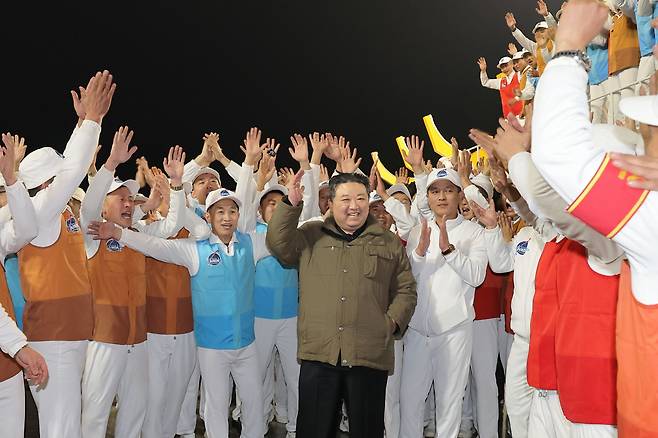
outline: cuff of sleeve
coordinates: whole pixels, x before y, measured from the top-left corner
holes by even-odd
[[[136,232],[126,228],[122,228],[122,232],[121,237],[119,240],[120,243],[129,246],[132,241],[133,234],[136,234]]]
[[[484,227],[484,230],[485,234],[495,234],[499,231],[499,227],[498,224],[495,228],[491,229]]]
[[[9,347],[7,349],[8,354],[13,358],[22,348],[28,345],[26,339],[23,334],[23,339],[22,339]]]
[[[453,262],[456,258],[459,250],[456,246],[455,248],[452,252],[445,256],[444,257],[445,261],[449,263]]]
[[[413,251],[411,251],[411,257],[412,261],[420,263],[422,263],[426,260],[425,256],[421,256],[417,254],[416,249],[413,249]]]
[[[96,122],[92,120],[85,119],[79,128],[77,128],[79,131],[86,130],[92,131],[101,129],[101,125]]]

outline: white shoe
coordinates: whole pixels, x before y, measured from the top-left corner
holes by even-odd
[[[287,432],[286,437],[287,438],[296,438],[296,432]]]
[[[457,438],[473,438],[474,434],[472,429],[468,430],[460,430],[458,435]]]
[[[341,421],[339,427],[340,430],[345,433],[349,433],[349,420],[347,416],[345,415],[343,415],[341,419]]]
[[[429,422],[429,423],[424,429],[423,436],[427,438],[430,438],[435,437],[436,434],[434,422]]]

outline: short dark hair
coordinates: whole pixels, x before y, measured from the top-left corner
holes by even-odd
[[[330,198],[333,200],[335,197],[338,186],[343,184],[350,183],[355,183],[362,184],[366,188],[366,192],[370,193],[370,188],[369,179],[364,175],[357,173],[340,173],[332,177],[329,181]]]

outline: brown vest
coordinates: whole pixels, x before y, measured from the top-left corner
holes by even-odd
[[[62,213],[60,234],[56,242],[47,247],[39,247],[29,244],[19,251],[18,255],[20,279],[26,302],[23,319],[25,333],[29,341],[72,341],[87,340],[91,338],[93,325],[91,288],[86,267],[86,259],[83,236],[73,215],[67,210]]]
[[[88,262],[88,270],[93,292],[94,310],[94,329],[92,339],[96,341],[124,345],[131,345],[146,341],[146,280],[145,275],[146,261],[144,255],[127,247],[121,247],[116,240],[101,240],[98,251]]]
[[[0,382],[1,382],[13,377],[21,371],[21,367],[17,364],[15,360],[5,353],[0,351]],[[12,302],[7,283],[4,269],[0,269],[0,303],[5,310],[12,319],[15,320],[15,316]]]
[[[149,257],[146,261],[146,300],[147,328],[149,333],[168,335],[183,334],[193,331],[193,323],[190,280],[189,271],[185,267],[160,261]],[[188,238],[189,232],[183,228],[174,238]]]
[[[636,25],[632,22],[630,18],[624,15],[620,17],[613,17],[613,24],[610,31],[609,44],[609,75],[612,75],[628,68],[639,66],[640,56],[638,34]]]

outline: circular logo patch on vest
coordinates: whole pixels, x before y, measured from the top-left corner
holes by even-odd
[[[517,254],[522,255],[524,255],[528,250],[528,241],[523,241],[519,243],[518,243],[516,247],[516,250]]]
[[[66,225],[68,232],[74,233],[80,231],[80,229],[75,217],[72,216],[66,220]]]
[[[221,258],[219,254],[215,251],[208,256],[208,263],[210,266],[214,266],[218,265],[221,261]]]
[[[120,244],[117,240],[113,239],[108,239],[106,243],[106,246],[109,251],[114,252],[118,252],[122,250],[122,248]]]

